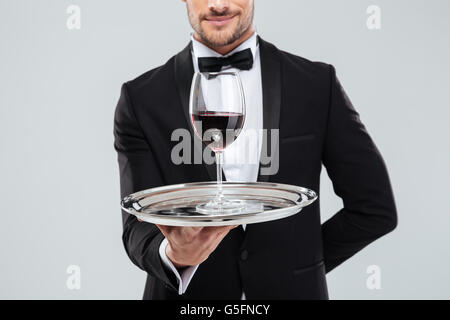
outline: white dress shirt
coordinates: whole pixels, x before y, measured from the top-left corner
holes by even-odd
[[[262,145],[263,109],[261,71],[259,47],[257,41],[257,33],[255,32],[251,37],[226,55],[222,55],[211,49],[198,41],[191,34],[192,48],[193,50],[192,55],[194,71],[198,72],[197,58],[202,57],[225,57],[234,53],[240,51],[250,48],[253,55],[253,67],[249,70],[240,70],[235,68],[225,67],[222,70],[238,72],[242,82],[244,93],[246,108],[246,113],[244,125],[241,132],[234,142],[227,146],[223,154],[223,170],[227,181],[240,182],[257,182],[259,166],[259,159]],[[168,258],[165,252],[168,242],[165,238],[159,247],[159,253],[164,264],[173,271],[177,278],[179,287],[178,294],[184,294],[199,265],[187,267],[181,273],[177,270]],[[245,299],[245,295],[243,291],[241,299]],[[246,225],[242,225],[245,232]]]

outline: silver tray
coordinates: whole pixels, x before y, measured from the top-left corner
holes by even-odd
[[[242,212],[230,214],[203,214],[196,211],[196,204],[207,202],[215,196],[217,185],[215,181],[171,185],[153,188],[134,193],[122,199],[121,206],[125,211],[144,221],[157,224],[173,226],[221,226],[257,223],[281,219],[299,213],[303,208],[316,200],[318,195],[312,190],[297,186],[265,182],[246,183],[236,182],[223,182],[222,187],[224,196],[237,200],[245,201],[247,205],[246,209]]]

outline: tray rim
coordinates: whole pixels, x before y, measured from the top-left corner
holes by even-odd
[[[308,193],[313,193],[315,198],[318,194],[314,191],[305,187],[298,186],[287,184],[278,183],[270,182],[241,182],[223,181],[222,185],[226,186],[227,185],[237,185],[250,186],[252,185],[265,186],[269,187],[274,185],[282,187],[290,191],[294,191],[296,189],[300,189],[301,192]],[[192,186],[205,184],[210,185],[214,185],[218,184],[214,181],[207,181],[203,182],[196,182],[175,184],[155,187],[146,189],[139,191],[133,193],[123,198],[122,200],[126,198],[141,195],[145,195],[152,192],[159,192],[168,190],[173,189],[179,189],[183,186]]]
[[[126,212],[135,216],[144,221],[156,224],[175,226],[218,226],[248,224],[271,221],[291,216],[302,211],[302,209],[317,200],[318,196],[315,191],[307,188],[294,185],[271,182],[241,182],[223,181],[224,192],[226,188],[235,187],[249,187],[254,186],[258,188],[268,189],[275,187],[281,191],[307,195],[311,199],[299,202],[291,200],[295,205],[288,207],[274,209],[265,211],[257,214],[251,213],[226,216],[227,215],[211,216],[207,216],[203,217],[199,216],[188,217],[172,216],[158,216],[157,214],[140,212],[132,206],[128,207],[123,206],[125,201],[163,192],[173,190],[174,192],[184,188],[197,186],[201,189],[217,185],[216,181],[206,181],[202,182],[195,182],[167,185],[141,190],[124,197],[121,201],[121,208]]]

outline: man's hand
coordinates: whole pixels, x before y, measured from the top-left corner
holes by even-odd
[[[205,261],[231,229],[237,227],[237,225],[232,226],[212,227],[178,227],[157,225],[168,241],[168,244],[166,248],[166,254],[176,268],[178,269],[189,266],[197,265]]]

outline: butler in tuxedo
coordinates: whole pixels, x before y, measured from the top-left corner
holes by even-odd
[[[187,46],[163,64],[123,84],[114,119],[114,147],[117,152],[120,172],[121,197],[147,188],[180,183],[215,180],[214,165],[189,163],[175,164],[171,159],[171,151],[175,144],[170,137],[176,129],[183,128],[190,131],[192,139],[196,139],[191,127],[188,111],[190,85],[194,72],[230,70],[240,73],[245,94],[247,113],[243,130],[279,130],[277,168],[270,174],[262,174],[263,166],[258,163],[234,163],[230,160],[246,147],[238,139],[224,151],[223,177],[228,181],[261,181],[290,184],[309,188],[318,192],[322,163],[332,182],[334,191],[343,201],[343,208],[321,225],[319,201],[303,209],[302,213],[284,219],[245,226],[190,228],[161,226],[139,221],[136,217],[123,212],[123,244],[131,261],[148,274],[143,299],[328,299],[326,274],[378,238],[393,230],[397,224],[396,206],[386,166],[379,151],[338,80],[333,66],[322,62],[314,62],[279,49],[256,33],[253,21],[254,0],[185,0],[193,32]],[[248,151],[249,155],[260,155],[261,141],[253,141]]]

